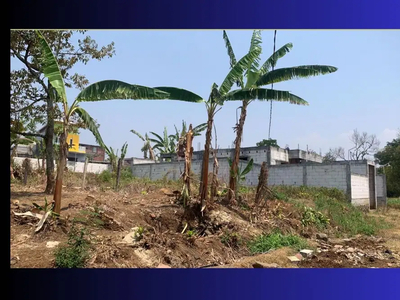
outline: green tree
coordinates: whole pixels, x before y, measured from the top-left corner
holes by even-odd
[[[308,65],[277,69],[271,69],[276,65],[277,61],[288,53],[292,47],[291,43],[286,44],[272,54],[260,67],[261,56],[261,45],[262,41],[261,34],[261,30],[254,30],[250,44],[249,53],[258,49],[256,57],[247,63],[242,72],[237,74],[236,83],[240,89],[230,92],[225,100],[242,100],[241,112],[239,120],[235,127],[236,132],[234,157],[232,162],[230,175],[229,186],[228,199],[232,199],[237,190],[237,180],[241,141],[243,133],[243,129],[247,114],[247,106],[254,100],[265,100],[287,102],[298,105],[308,105],[308,102],[299,97],[288,92],[262,88],[261,87],[267,85],[298,78],[306,78],[319,75],[328,74],[336,71],[337,67],[321,65]],[[235,55],[226,31],[223,31],[223,36],[229,57],[231,67],[235,65],[236,61]]]
[[[82,102],[90,102],[119,99],[172,99],[169,93],[156,89],[138,85],[129,84],[125,82],[114,80],[107,80],[94,83],[88,86],[81,91],[70,106],[69,106],[66,94],[66,88],[64,79],[55,57],[45,38],[40,31],[36,31],[39,37],[42,53],[40,60],[44,75],[48,80],[48,84],[51,88],[50,93],[62,106],[61,112],[62,126],[62,131],[59,138],[59,159],[57,167],[57,173],[55,190],[54,195],[54,211],[59,214],[61,207],[61,201],[62,183],[68,148],[68,145],[66,141],[67,133],[72,125],[71,120],[75,115],[85,126],[85,128],[91,131],[100,147],[107,149],[98,130],[98,127],[94,120],[84,109],[78,105]],[[194,95],[186,91],[186,97],[184,101],[194,102],[198,101],[197,95]],[[175,91],[175,95],[179,97],[182,90],[170,87],[170,91]],[[181,100],[177,97],[176,100]]]
[[[387,182],[387,196],[392,197],[400,197],[400,129],[398,135],[398,136],[390,142],[388,142],[386,146],[375,154],[375,157],[381,167],[379,171],[386,174]]]
[[[277,140],[275,139],[264,139],[261,141],[256,143],[257,148],[258,147],[271,146],[275,147],[279,147],[278,143],[277,145]]]
[[[61,112],[57,103],[58,99],[52,91],[50,83],[46,81],[42,65],[39,61],[41,54],[40,42],[34,30],[12,30],[10,35],[10,56],[16,63],[17,68],[13,68],[10,73],[11,94],[10,99],[11,114],[16,113],[38,123],[47,124],[45,135],[40,135],[34,132],[25,130],[19,133],[25,136],[36,136],[44,138],[46,155],[46,168],[47,180],[45,192],[51,194],[54,190],[54,120],[61,118]],[[115,54],[114,43],[100,47],[91,37],[86,35],[87,30],[47,30],[42,32],[57,60],[66,87],[73,87],[81,90],[90,83],[84,76],[73,72],[73,67],[78,63],[88,63],[91,59],[101,60],[107,57],[111,57]],[[72,41],[79,35],[83,35],[84,39],[78,39],[77,44]]]
[[[205,140],[202,165],[201,174],[200,187],[199,191],[202,209],[204,209],[204,204],[208,197],[208,171],[212,134],[212,130],[216,113],[221,109],[225,101],[230,101],[246,99],[271,99],[279,101],[305,101],[298,97],[286,91],[256,88],[247,88],[230,91],[234,84],[241,80],[243,74],[248,67],[254,60],[258,58],[261,52],[261,47],[253,47],[253,49],[239,60],[231,59],[231,68],[220,86],[215,83],[212,84],[211,91],[208,99],[204,101],[206,107],[207,117],[207,126],[205,136]],[[157,89],[170,93],[170,97],[175,97],[175,92],[171,92],[169,88],[161,87],[154,87]]]

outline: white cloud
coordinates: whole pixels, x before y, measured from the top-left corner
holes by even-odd
[[[399,131],[395,129],[393,129],[385,128],[378,136],[377,134],[378,139],[381,143],[380,146],[383,147],[385,146],[387,142],[391,141],[397,137]]]

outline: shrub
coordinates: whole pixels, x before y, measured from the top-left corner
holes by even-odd
[[[98,175],[98,179],[102,182],[110,183],[112,181],[113,175],[109,170],[105,170],[103,171],[99,174]]]
[[[302,218],[301,223],[302,221],[303,226],[315,225],[320,228],[323,227],[327,227],[329,224],[330,220],[322,213],[313,209],[314,208],[308,207],[304,207],[303,210]]]
[[[55,253],[55,266],[58,268],[83,268],[85,265],[89,257],[90,243],[89,239],[87,237],[86,228],[77,229],[74,225],[70,230],[67,245],[58,248]]]

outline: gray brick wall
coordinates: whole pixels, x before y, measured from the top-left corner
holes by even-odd
[[[386,180],[386,176],[384,175],[377,175],[376,178],[376,182],[377,202],[377,206],[380,207],[385,207],[387,204],[387,199]]]
[[[348,199],[355,205],[369,205],[368,177],[366,173],[368,161],[354,163],[351,167],[347,162],[339,162],[327,164],[313,163],[290,164],[276,165],[269,166],[269,174],[268,185],[288,185],[299,186],[304,185],[308,186],[321,187],[336,188],[343,191],[348,195]],[[147,177],[153,180],[161,179],[165,176],[170,179],[179,179],[184,167],[184,161],[174,162],[150,164],[133,165],[132,168],[133,175],[139,177]],[[261,164],[255,163],[253,169],[245,176],[245,180],[242,184],[248,186],[257,186]],[[219,179],[223,182],[228,183],[229,177],[229,165],[227,157],[218,159],[219,167]],[[377,175],[376,185],[377,189],[377,195],[382,198],[381,202],[386,201],[383,197],[385,193],[385,182]],[[199,176],[201,172],[202,161],[192,161],[192,171]],[[213,159],[209,160],[209,172],[212,173],[213,163]],[[243,170],[248,163],[241,161],[239,167]],[[264,152],[256,153],[262,156]],[[358,174],[352,172],[364,173]]]

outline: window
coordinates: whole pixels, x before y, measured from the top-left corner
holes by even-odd
[[[69,142],[69,147],[72,148],[73,146],[73,139],[71,138]]]
[[[97,151],[97,147],[93,147],[92,150],[93,153],[96,153]]]

